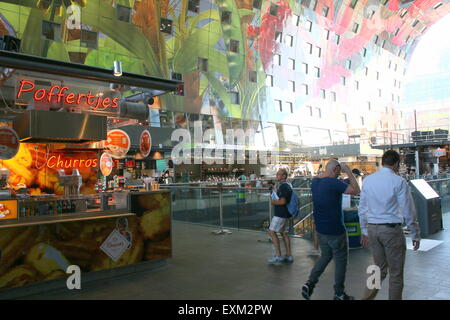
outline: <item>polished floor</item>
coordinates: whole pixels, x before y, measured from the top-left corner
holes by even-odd
[[[243,299],[268,299],[272,300],[285,299],[289,300],[300,299],[299,289],[306,280],[317,256],[308,256],[307,252],[311,247],[311,242],[303,239],[294,239],[292,244],[295,260],[294,264],[269,265],[265,262],[273,253],[272,245],[261,232],[232,230],[232,234],[224,235],[216,235],[212,233],[214,228],[176,221],[173,226],[173,258],[169,259],[167,265],[150,271],[137,272],[112,279],[82,283],[81,290],[60,289],[24,297],[26,299],[158,299],[165,300],[206,299],[210,300]],[[449,228],[428,238],[444,241],[439,245],[426,252],[422,251],[414,252],[408,249],[406,259],[404,299],[423,299],[450,300],[450,280],[449,276],[450,254],[450,213],[444,214],[444,226]],[[371,263],[370,251],[366,249],[351,249],[350,253],[346,284],[347,293],[357,298],[361,296],[367,278],[366,269]],[[331,262],[317,285],[312,299],[331,299],[333,295],[334,266]],[[388,279],[385,280],[377,299],[387,299]]]

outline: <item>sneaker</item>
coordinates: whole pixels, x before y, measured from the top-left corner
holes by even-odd
[[[275,256],[271,258],[267,261],[270,264],[279,263],[284,261],[283,257],[279,256]]]
[[[336,295],[335,293],[334,297],[334,300],[354,300],[356,299],[352,296],[348,296],[344,291],[344,293],[340,295]]]
[[[283,261],[289,263],[293,263],[294,261],[294,260],[293,256],[284,256]]]
[[[305,298],[306,300],[310,300],[310,298],[313,292],[314,288],[314,287],[309,281],[305,283],[302,288],[301,293],[304,299]]]

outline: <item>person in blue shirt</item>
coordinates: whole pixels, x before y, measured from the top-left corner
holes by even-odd
[[[318,177],[313,178],[311,187],[312,193],[314,222],[319,240],[321,255],[313,268],[307,281],[302,288],[302,295],[305,299],[309,300],[320,277],[329,263],[334,257],[336,268],[335,273],[334,300],[354,300],[354,298],[345,293],[344,286],[348,254],[348,240],[343,218],[342,207],[342,194],[360,194],[360,189],[356,180],[349,167],[334,160],[330,160],[326,166],[326,170]],[[337,179],[341,172],[341,170],[347,174],[350,180],[350,184],[347,184]]]

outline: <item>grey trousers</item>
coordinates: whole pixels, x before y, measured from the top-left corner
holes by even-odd
[[[344,286],[346,271],[348,256],[348,241],[347,234],[345,233],[341,235],[328,235],[317,233],[318,235],[321,255],[312,270],[309,277],[309,281],[314,287],[315,285],[333,257],[335,261],[335,287],[334,285],[335,294],[340,295],[344,292]]]
[[[406,250],[406,241],[402,229],[399,225],[394,228],[383,225],[372,225],[368,224],[368,233],[370,246],[373,256],[375,266],[376,264],[380,269],[380,280],[383,281],[389,271],[389,300],[402,300],[402,293],[404,284],[403,279]],[[374,299],[378,293],[378,289],[368,289],[367,285],[362,299],[369,300]]]

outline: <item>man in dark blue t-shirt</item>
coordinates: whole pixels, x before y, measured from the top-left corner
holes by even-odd
[[[275,206],[274,214],[269,227],[269,234],[274,245],[275,252],[275,256],[267,261],[271,264],[281,262],[287,262],[292,263],[294,260],[291,251],[291,246],[288,232],[289,227],[289,223],[291,216],[286,205],[290,202],[293,190],[290,185],[286,181],[288,174],[286,169],[282,168],[277,171],[277,179],[280,184],[274,200],[273,196],[271,203]],[[286,251],[286,255],[282,258],[280,244],[276,233],[282,234],[283,239]]]
[[[325,269],[334,256],[336,266],[335,275],[335,291],[334,300],[353,300],[354,298],[346,294],[344,290],[344,285],[348,254],[348,241],[342,211],[342,194],[359,194],[360,190],[358,184],[349,167],[345,165],[340,165],[338,161],[334,160],[330,160],[327,164],[325,173],[313,179],[311,188],[312,192],[313,208],[314,206],[313,214],[321,252],[321,257],[316,263],[310,274],[309,279],[302,288],[302,294],[304,298],[309,300],[314,288]],[[341,172],[341,168],[348,176],[350,181],[349,185],[337,179]]]

